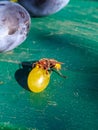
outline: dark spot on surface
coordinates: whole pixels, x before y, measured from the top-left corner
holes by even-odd
[[[15,18],[17,19],[18,22],[19,20],[19,18]]]
[[[27,19],[24,23],[26,25],[27,29],[28,31],[30,27],[29,22]]]
[[[26,28],[24,27],[22,27],[20,31],[20,34],[23,35],[24,34],[25,36]]]
[[[29,30],[30,26],[28,23],[27,28],[27,32]]]
[[[8,33],[8,35],[10,35],[14,34],[17,30],[16,28],[11,28]]]
[[[36,0],[36,1],[35,5],[37,6],[41,6],[40,5],[45,3],[47,1],[45,0]]]
[[[6,21],[6,18],[1,20],[4,22]]]
[[[20,16],[23,18],[25,18],[25,14],[21,11],[19,11]]]
[[[5,6],[7,4],[0,4],[0,6]]]

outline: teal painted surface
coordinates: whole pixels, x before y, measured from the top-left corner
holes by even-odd
[[[47,130],[57,129],[58,130],[98,130],[98,35],[97,37],[98,31],[98,5],[97,1],[76,1],[71,1],[67,7],[62,10],[58,13],[47,17],[41,18],[32,18],[32,24],[30,32],[26,41],[21,45],[12,51],[5,53],[0,53],[0,117],[0,127],[3,129],[18,129],[20,128],[24,130],[26,129]],[[53,58],[65,63],[62,67],[62,73],[67,76],[67,80],[60,77],[55,73],[52,74],[50,83],[45,91],[41,93],[37,94],[31,92],[27,90],[26,80],[27,80],[28,69],[23,69],[19,67],[19,63],[26,61],[35,61],[45,57],[49,58]]]

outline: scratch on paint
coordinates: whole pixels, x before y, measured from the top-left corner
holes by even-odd
[[[17,64],[21,63],[18,61],[8,60],[4,59],[0,59],[0,62],[7,62]]]

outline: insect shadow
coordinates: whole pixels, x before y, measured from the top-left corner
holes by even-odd
[[[19,85],[23,87],[25,89],[29,91],[30,91],[27,84],[27,80],[29,72],[32,70],[32,64],[36,62],[37,61],[29,61],[31,62],[23,61],[25,62],[21,62],[19,65],[19,69],[15,72],[15,78]]]

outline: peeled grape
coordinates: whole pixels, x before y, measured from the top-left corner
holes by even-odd
[[[67,5],[69,1],[70,0],[18,0],[18,2],[22,5],[29,11],[31,15],[36,17],[43,16],[47,16],[57,12]]]
[[[13,49],[22,43],[26,38],[29,31],[30,25],[31,21],[30,23],[30,18],[29,14],[24,7],[23,7],[17,3],[12,2],[8,1],[0,1],[0,52],[5,52]]]

